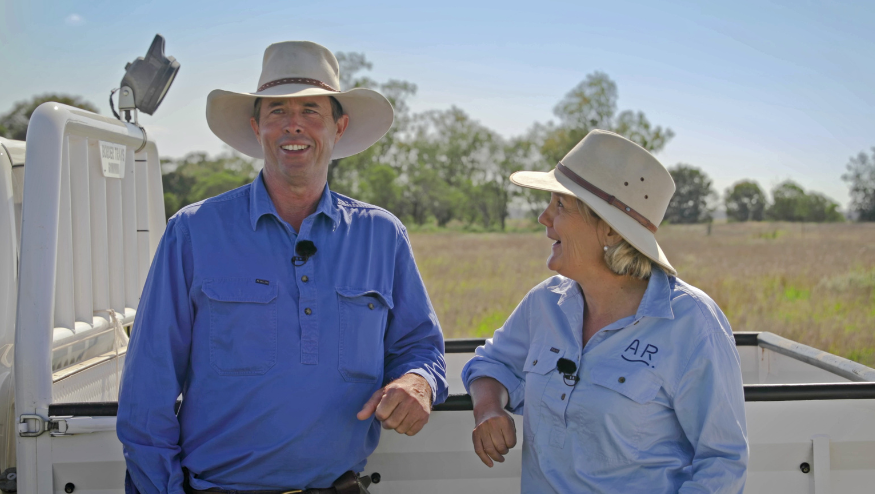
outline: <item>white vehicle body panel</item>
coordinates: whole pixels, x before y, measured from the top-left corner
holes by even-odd
[[[146,143],[141,128],[61,104],[44,103],[31,115],[27,141],[40,143],[26,147],[18,270],[17,313],[15,336],[15,417],[33,416],[18,428],[26,433],[40,428],[54,399],[78,401],[93,400],[112,401],[117,399],[120,364],[128,340],[123,327],[132,323],[152,256],[164,229],[163,195],[157,150],[153,143]],[[49,434],[19,437],[17,450],[18,488],[21,492],[48,493],[52,491],[52,442]],[[124,178],[108,177],[101,164],[100,141],[112,143],[123,152]]]
[[[760,494],[789,493],[870,493],[875,482],[875,399],[750,401],[745,404],[750,444],[750,461],[745,492]],[[372,494],[439,494],[457,492],[490,494],[518,492],[521,467],[521,443],[507,455],[505,463],[488,468],[475,456],[471,442],[473,417],[470,411],[434,411],[426,427],[414,438],[384,431],[379,447],[369,459],[365,473],[379,472],[383,481],[368,488]],[[125,466],[121,458],[121,447],[115,436],[114,417],[94,417],[95,424],[86,426],[98,432],[52,438],[55,492],[60,494],[67,482],[75,483],[77,492],[103,492],[112,478],[117,493],[123,486]],[[759,376],[760,366],[772,369],[793,369],[789,375],[791,380],[809,383],[849,382],[821,369],[759,346],[739,346],[745,377]],[[465,393],[458,375],[471,353],[452,353],[447,355],[451,394]],[[764,371],[763,379],[744,384],[775,384],[780,375]],[[803,473],[800,468],[804,462],[812,467],[809,473]],[[522,417],[514,415],[518,430],[522,430]],[[88,469],[79,470],[85,457]],[[96,477],[86,472],[103,472]]]

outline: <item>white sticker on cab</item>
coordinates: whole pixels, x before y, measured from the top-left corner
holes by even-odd
[[[106,178],[117,178],[122,179],[124,178],[127,147],[123,145],[105,141],[99,141],[101,163],[103,174]]]

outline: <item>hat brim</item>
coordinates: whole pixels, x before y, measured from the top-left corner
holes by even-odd
[[[257,98],[292,98],[322,96],[333,96],[341,105],[345,114],[349,115],[349,124],[343,135],[334,147],[331,159],[339,159],[362,152],[381,139],[391,127],[394,120],[394,111],[389,101],[378,92],[363,88],[356,88],[340,92],[334,92],[308,85],[298,84],[287,84],[273,87],[257,93],[239,93],[221,90],[214,90],[208,95],[206,112],[207,122],[214,134],[237,151],[254,158],[263,159],[263,149],[257,140],[250,124],[250,119],[253,115],[254,103]]]
[[[654,234],[630,216],[616,208],[561,174],[556,174],[555,169],[548,172],[520,171],[513,173],[510,177],[511,182],[518,186],[568,195],[577,197],[588,206],[601,218],[635,248],[660,266],[669,274],[676,275],[676,271],[670,263],[659,245]]]

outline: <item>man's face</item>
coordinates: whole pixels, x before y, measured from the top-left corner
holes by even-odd
[[[250,122],[254,132],[264,151],[265,171],[270,174],[276,174],[289,184],[304,184],[311,180],[327,176],[327,169],[335,145],[341,137],[348,124],[348,116],[344,115],[335,122],[332,113],[331,103],[328,96],[276,99],[263,99],[259,119],[251,118]]]

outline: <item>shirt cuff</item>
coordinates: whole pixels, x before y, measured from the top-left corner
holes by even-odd
[[[470,394],[470,383],[479,378],[484,377],[490,377],[496,380],[500,383],[507,389],[509,398],[508,402],[507,409],[516,414],[521,414],[525,393],[524,380],[519,379],[516,375],[503,365],[485,361],[475,362],[472,358],[465,370],[464,383],[467,392]]]

